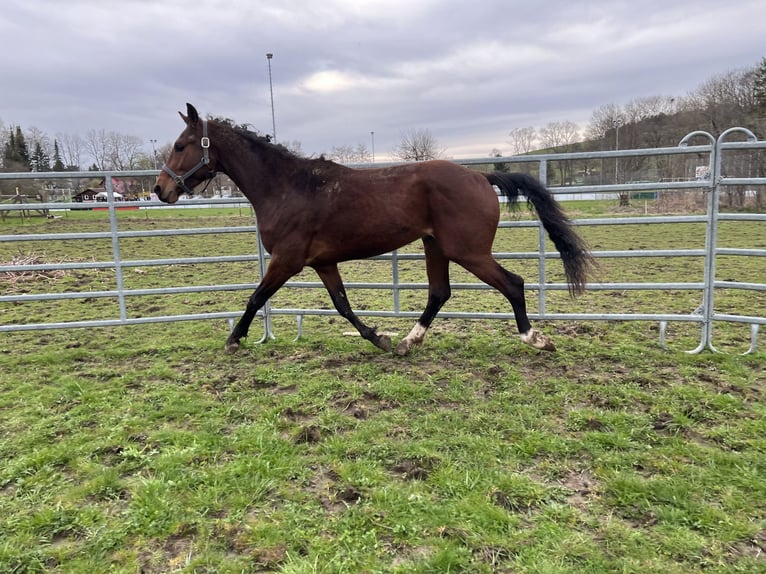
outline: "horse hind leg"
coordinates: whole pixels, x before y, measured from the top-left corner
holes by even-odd
[[[392,345],[391,339],[386,335],[378,334],[375,328],[365,325],[353,311],[348,300],[344,286],[337,265],[333,264],[314,268],[328,292],[335,307],[339,314],[350,322],[358,331],[362,337],[369,341],[382,350],[387,352],[391,351]]]
[[[508,271],[495,261],[493,257],[490,256],[473,261],[460,261],[461,265],[480,279],[502,293],[512,306],[517,326],[522,342],[540,350],[555,351],[555,345],[551,339],[532,327],[527,314],[524,293],[524,281],[520,276]]]
[[[452,294],[449,282],[449,260],[444,254],[440,246],[433,237],[425,237],[423,241],[426,259],[426,266],[429,285],[428,301],[424,311],[413,328],[407,336],[399,342],[395,350],[396,354],[404,356],[408,354],[412,347],[421,344],[427,331],[436,315]]]

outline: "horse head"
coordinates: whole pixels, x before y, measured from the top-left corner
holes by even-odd
[[[193,189],[202,182],[209,181],[215,176],[214,159],[211,154],[207,123],[207,119],[201,119],[196,109],[191,104],[187,103],[187,114],[179,113],[185,123],[186,127],[176,140],[170,154],[155,183],[154,191],[160,200],[169,203],[176,203],[181,193],[193,194]]]

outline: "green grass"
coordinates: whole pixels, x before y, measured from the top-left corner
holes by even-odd
[[[221,353],[228,327],[224,320],[97,329],[4,333],[0,338],[0,572],[209,572],[356,573],[360,572],[693,573],[763,572],[766,565],[766,418],[763,349],[751,355],[666,352],[656,346],[656,326],[649,323],[537,323],[555,339],[560,351],[544,355],[522,345],[507,322],[437,320],[423,345],[405,359],[380,352],[359,338],[341,335],[350,328],[340,317],[306,317],[303,338],[293,342],[294,318],[276,317],[277,340],[260,346],[250,340],[235,357]],[[130,275],[131,287],[178,281],[250,280],[255,268],[177,267]],[[193,309],[241,308],[246,292],[136,300],[132,313],[188,312]],[[639,227],[615,237],[600,236],[596,227],[583,230],[600,249],[620,249],[630,242],[651,247],[699,240],[700,227],[691,224],[670,235]],[[107,301],[74,302],[61,305],[2,305],[2,322],[45,316],[61,319],[104,313]],[[159,258],[180,248],[196,256],[217,249],[248,249],[241,239],[210,237],[127,246],[129,258],[143,251]],[[602,263],[609,281],[650,275],[650,280],[679,280],[677,262],[640,260],[640,268],[610,260]],[[90,289],[110,281],[108,272],[84,272],[5,286],[28,291]],[[564,308],[644,309],[647,295],[586,295],[586,302],[556,301]],[[730,246],[764,246],[760,227],[739,223],[721,233]],[[450,307],[507,310],[502,300],[459,292]],[[323,292],[287,290],[283,302],[330,306]],[[534,249],[534,236],[515,229],[499,242],[508,250]],[[736,350],[743,348],[743,326],[720,324],[716,335]],[[347,265],[348,278],[384,275],[389,264]],[[675,349],[693,348],[694,326],[671,326]],[[757,266],[742,258],[726,263],[736,276],[764,279]],[[650,302],[682,310],[696,302],[699,294],[680,294]],[[59,229],[93,230],[102,221],[74,218],[49,222]],[[351,291],[356,306],[381,307],[385,293]],[[31,246],[50,260],[74,256],[71,246]],[[764,314],[762,304],[734,292],[731,308]],[[189,225],[185,220],[125,218],[126,226]],[[379,320],[380,327],[405,335],[411,320]],[[211,218],[203,226],[250,221],[228,212]],[[420,282],[422,262],[412,262],[406,276]],[[424,295],[418,292],[404,303],[419,311]],[[50,228],[38,221],[23,228],[30,233]],[[107,244],[94,258],[110,258]],[[537,273],[518,262],[529,280]]]

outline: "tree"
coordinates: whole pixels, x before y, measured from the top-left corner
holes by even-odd
[[[85,145],[82,137],[77,134],[72,135],[68,134],[57,134],[57,139],[60,143],[60,151],[62,161],[67,171],[79,171],[81,166],[83,150]]]
[[[521,155],[529,153],[533,148],[534,143],[536,139],[536,131],[534,127],[528,126],[530,127],[516,128],[512,129],[509,134],[511,139],[509,142],[512,147],[512,155]]]
[[[337,162],[346,164],[361,163],[367,163],[371,161],[371,155],[367,147],[364,143],[360,143],[355,147],[349,145],[339,146],[333,146],[327,158]]]
[[[99,171],[106,170],[127,170],[136,168],[141,158],[145,155],[142,150],[143,142],[139,138],[114,132],[109,132],[103,130],[89,130],[83,142],[84,151],[90,156],[93,161],[92,167]]]
[[[550,122],[545,127],[540,130],[540,138],[543,148],[550,148],[550,151],[564,153],[571,151],[571,147],[580,140],[579,131],[579,127],[574,122],[568,121],[562,122]],[[560,161],[556,162],[558,169],[558,173],[560,177],[560,185],[565,185],[567,182],[572,180],[572,173],[573,167],[571,161]]]
[[[757,72],[755,68],[737,70],[715,75],[704,82],[690,97],[690,102],[699,112],[708,125],[697,127],[709,131],[716,137],[727,128],[741,124],[756,106],[755,87]]]
[[[494,162],[493,167],[494,171],[503,172],[508,172],[510,169],[508,163],[502,162]],[[503,152],[497,148],[493,148],[490,153],[490,157],[499,158],[503,157]]]
[[[31,170],[35,172],[43,172],[50,171],[50,158],[46,151],[43,148],[42,144],[39,140],[35,142],[33,151],[30,158],[30,162]]]
[[[400,143],[392,150],[392,155],[397,158],[404,161],[423,161],[440,158],[444,152],[440,147],[437,140],[428,129],[411,129],[403,134]]]
[[[754,80],[753,84],[755,104],[757,112],[760,114],[761,118],[766,117],[766,57],[764,57],[756,69],[754,75]]]
[[[605,140],[608,133],[614,130],[616,122],[624,120],[624,114],[620,107],[613,103],[601,106],[592,112],[591,119],[586,130],[586,139],[593,141],[598,141],[606,144]],[[613,145],[609,147],[603,149],[613,149]]]
[[[31,167],[30,160],[30,156],[25,137],[19,125],[9,130],[9,136],[4,149],[4,166],[6,170],[11,172],[18,171],[30,171]]]
[[[60,153],[58,141],[54,139],[54,146],[52,170],[57,172],[66,171],[66,167],[63,162]]]
[[[579,127],[574,122],[568,121],[562,122],[550,122],[545,127],[540,130],[540,140],[544,148],[565,148],[579,141]],[[561,151],[569,151],[565,149]]]
[[[124,170],[136,169],[140,163],[146,156],[142,149],[144,144],[139,137],[110,132],[112,148],[110,158],[111,169]]]

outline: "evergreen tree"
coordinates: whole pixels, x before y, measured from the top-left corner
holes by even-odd
[[[53,161],[52,170],[60,172],[62,171],[66,171],[66,167],[63,162],[61,158],[60,152],[57,140],[54,140],[54,146]]]
[[[50,159],[45,151],[44,151],[40,142],[36,142],[35,145],[34,150],[30,158],[30,164],[32,171],[41,172],[50,171]]]
[[[9,136],[4,148],[4,165],[9,168],[11,163],[13,162],[15,146],[15,141],[14,132],[12,127],[9,132]]]
[[[9,137],[4,150],[4,165],[7,171],[29,171],[31,168],[29,153],[23,133],[19,125],[10,129]]]
[[[15,131],[15,158],[26,170],[30,170],[30,156],[27,144],[23,133],[20,126],[16,126]]]

